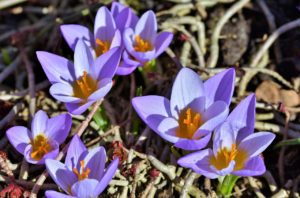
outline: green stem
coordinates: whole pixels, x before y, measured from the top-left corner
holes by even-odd
[[[239,178],[239,176],[232,175],[229,175],[225,176],[225,177],[223,181],[220,181],[218,188],[218,194],[221,196],[226,197],[230,197],[232,192],[233,187],[234,187],[236,182]]]

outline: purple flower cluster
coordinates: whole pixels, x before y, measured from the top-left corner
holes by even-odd
[[[170,101],[166,97],[156,96],[144,96],[133,98],[132,102],[133,106],[138,114],[149,127],[164,139],[174,144],[174,146],[185,150],[197,150],[202,149],[207,146],[214,130],[213,141],[213,148],[198,151],[185,156],[179,159],[178,162],[181,166],[193,169],[196,172],[210,178],[215,178],[226,175],[231,174],[239,176],[249,176],[260,175],[265,172],[265,166],[262,158],[260,155],[271,143],[276,136],[269,132],[262,132],[254,133],[256,96],[252,94],[245,99],[228,115],[229,111],[229,106],[233,92],[235,79],[235,71],[232,69],[228,69],[212,77],[203,83],[197,74],[190,69],[183,68],[178,74],[173,85]]]

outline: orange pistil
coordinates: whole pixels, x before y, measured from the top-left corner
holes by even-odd
[[[43,134],[38,134],[31,143],[32,147],[31,158],[38,161],[42,159],[45,154],[49,153],[52,149],[52,148],[48,140]]]
[[[220,149],[217,153],[217,156],[212,156],[209,161],[216,169],[221,170],[229,166],[230,161],[234,160],[235,162],[235,166],[234,170],[239,170],[243,168],[248,156],[247,152],[242,150],[237,150],[237,148],[236,144],[232,144],[231,149],[225,148]]]
[[[196,131],[203,123],[203,122],[199,113],[195,112],[190,108],[189,108],[186,110],[181,112],[178,123],[179,123],[179,126],[176,131],[176,136],[182,138],[192,139],[193,136]]]
[[[81,77],[73,83],[73,96],[79,98],[80,98],[86,101],[91,94],[95,91],[97,90],[97,81],[92,78],[85,70],[83,73],[83,76]]]
[[[96,41],[96,46],[95,50],[96,54],[97,57],[103,54],[109,50],[110,48],[111,43],[106,41],[102,41],[102,40],[97,38]]]
[[[140,52],[144,52],[151,51],[153,48],[152,44],[148,41],[144,40],[138,35],[136,37],[135,35],[134,41],[135,39],[135,43],[134,47],[135,51]]]
[[[84,160],[81,160],[80,162],[81,174],[79,169],[78,171],[76,168],[73,168],[73,172],[77,175],[78,180],[80,181],[84,179],[88,178],[88,176],[91,170],[88,168],[85,169],[84,162]]]

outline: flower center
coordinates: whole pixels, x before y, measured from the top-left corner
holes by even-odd
[[[49,153],[52,149],[52,148],[48,140],[43,134],[38,134],[31,143],[32,147],[31,158],[38,161],[42,159],[45,154]]]
[[[76,174],[79,181],[83,180],[87,178],[88,178],[88,176],[91,170],[88,168],[85,169],[85,167],[84,160],[81,160],[80,163],[80,170],[79,170],[75,168],[73,168],[73,172]]]
[[[144,52],[151,51],[153,48],[152,44],[148,41],[144,40],[138,35],[136,35],[134,41],[135,39],[135,43],[134,47],[135,51],[140,52]]]
[[[217,156],[212,156],[209,161],[216,169],[221,170],[227,167],[228,167],[229,163],[233,160],[235,161],[235,166],[234,171],[239,170],[243,168],[248,156],[247,152],[242,150],[237,150],[237,148],[236,144],[232,144],[231,149],[226,148],[226,147],[221,149],[217,152]]]
[[[83,76],[81,77],[73,83],[73,96],[79,98],[80,98],[86,101],[91,94],[95,91],[97,90],[97,81],[92,78],[85,70],[83,73]]]
[[[110,48],[111,43],[106,41],[102,41],[102,40],[97,38],[96,41],[96,49],[95,47],[96,56],[98,57],[108,51]]]
[[[178,124],[179,122],[179,126],[176,131],[176,136],[182,138],[192,139],[193,136],[196,131],[203,123],[201,116],[199,113],[195,112],[190,108],[189,108],[186,110],[181,112],[180,114]]]

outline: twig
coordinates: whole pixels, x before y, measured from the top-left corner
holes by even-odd
[[[188,190],[193,183],[197,175],[197,173],[193,172],[191,172],[185,181],[184,185],[181,192],[180,198],[187,198],[188,194]]]
[[[271,192],[275,192],[277,189],[278,188],[276,182],[274,178],[270,172],[270,171],[267,170],[264,174],[263,177],[266,179],[269,186]]]
[[[270,33],[274,33],[272,32],[276,31],[276,27],[275,18],[271,12],[265,1],[266,0],[256,0],[257,3],[263,12],[266,18],[270,31]],[[279,63],[281,59],[281,54],[280,47],[278,42],[275,42],[274,45],[274,52],[277,64],[278,63]]]
[[[29,60],[25,50],[24,50],[23,46],[19,46],[21,57],[25,65],[28,76],[29,95],[30,96],[29,109],[29,110],[31,117],[31,119],[34,115],[36,107],[35,89],[35,79],[32,65]]]
[[[119,124],[118,126],[114,126],[110,129],[105,132],[105,133],[101,135],[96,138],[95,138],[86,144],[86,147],[89,147],[95,144],[105,137],[113,133],[115,130],[120,128]]]
[[[290,30],[291,30],[300,26],[300,19],[299,19],[292,21],[288,23],[287,23],[279,28],[274,32],[271,35],[267,40],[261,47],[259,51],[257,52],[252,61],[250,64],[250,67],[255,67],[258,63],[264,54],[270,47],[281,34],[285,33]]]
[[[0,1],[0,10],[4,9],[8,7],[16,5],[27,1],[28,0],[2,0],[4,1]]]
[[[84,121],[83,121],[76,134],[80,137],[84,131],[87,127],[93,116],[98,109],[103,100],[104,99],[97,101],[94,105],[92,109]],[[40,176],[36,182],[36,183],[33,188],[30,195],[30,198],[36,198],[41,186],[42,186],[48,175],[47,171],[45,170]],[[56,156],[56,160],[60,161],[64,156],[67,151],[67,149],[69,145],[69,142],[59,153],[57,157]]]
[[[284,146],[282,146],[280,151],[278,161],[278,165],[279,177],[281,185],[283,185],[285,180],[284,164],[284,160],[285,156],[284,155],[286,147]],[[285,121],[284,133],[283,137],[283,141],[287,139],[289,126],[290,114],[289,112],[284,109],[284,107],[283,107],[286,118]]]
[[[17,67],[19,65],[21,61],[21,57],[19,56],[17,56],[14,60],[9,66],[5,67],[5,68],[0,74],[0,83],[4,81]]]
[[[150,130],[149,126],[148,128],[147,126],[143,131],[141,135],[139,137],[135,144],[135,147],[141,147],[142,145],[149,136]]]
[[[148,155],[148,159],[154,167],[163,173],[165,173],[171,180],[175,179],[176,176],[174,171],[173,171],[167,166],[163,163],[158,160],[158,159],[151,155]]]
[[[223,27],[232,16],[246,5],[250,0],[240,0],[227,10],[226,12],[221,18],[216,25],[214,29],[213,33],[211,37],[210,56],[208,60],[207,67],[209,68],[213,68],[216,66],[219,56],[219,47],[218,43],[221,32]]]
[[[24,108],[24,104],[21,102],[20,102],[15,105],[14,106],[10,111],[0,122],[0,128],[2,128],[8,123],[14,119],[14,118],[20,110]]]
[[[255,179],[252,177],[248,177],[248,180],[251,187],[253,188],[254,192],[258,198],[265,198],[265,197],[261,192],[257,184],[256,183]]]

